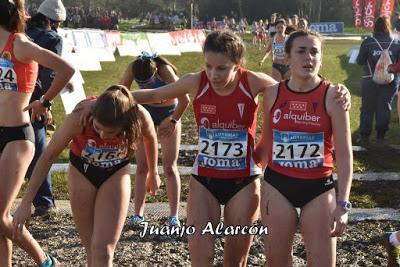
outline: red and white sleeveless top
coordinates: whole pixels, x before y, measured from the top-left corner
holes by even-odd
[[[17,35],[16,33],[11,33],[4,48],[0,53],[0,90],[8,90],[23,93],[30,93],[34,90],[38,73],[38,66],[37,62],[32,61],[31,63],[23,63],[17,60],[14,54],[14,41]]]
[[[253,156],[254,152],[254,148],[258,105],[254,99],[248,83],[247,74],[247,70],[241,68],[239,71],[240,79],[234,91],[230,95],[224,96],[220,96],[212,88],[204,70],[201,74],[201,81],[196,95],[193,102],[193,107],[199,135],[198,153],[192,171],[194,175],[204,176],[222,179],[245,177],[262,173],[260,166],[256,164]]]
[[[313,179],[325,177],[332,174],[333,166],[333,146],[331,120],[326,110],[325,102],[326,94],[330,84],[328,80],[323,80],[316,88],[308,92],[295,92],[289,89],[287,85],[288,81],[281,81],[279,85],[277,98],[271,110],[271,115],[269,121],[270,129],[268,129],[268,167],[275,171],[285,175],[303,179]]]
[[[84,133],[74,137],[70,145],[70,150],[75,156],[79,157],[88,164],[106,169],[111,168],[121,163],[125,162],[129,160],[126,156],[126,145],[121,138],[108,139],[106,140],[100,138],[93,128],[93,124],[89,122],[89,125],[85,128]]]

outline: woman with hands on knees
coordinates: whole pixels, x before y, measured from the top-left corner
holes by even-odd
[[[38,46],[29,40],[24,33],[25,15],[24,1],[20,0],[0,0],[0,185],[0,266],[12,266],[12,243],[25,250],[38,266],[56,266],[57,262],[54,258],[44,253],[37,242],[26,229],[16,239],[13,235],[12,217],[10,213],[12,204],[16,197],[24,180],[26,172],[34,154],[34,148],[35,138],[28,111],[32,107],[32,121],[42,115],[45,116],[52,101],[70,79],[74,72],[73,68],[65,61],[55,54]],[[56,75],[48,91],[37,100],[28,105],[34,88],[38,73],[38,63],[55,71]]]
[[[157,151],[155,130],[150,115],[143,107],[134,103],[132,96],[126,87],[119,85],[110,86],[102,95],[97,98],[85,127],[80,124],[80,112],[74,112],[70,114],[56,132],[35,166],[32,177],[24,197],[14,216],[14,232],[16,236],[24,235],[27,231],[23,226],[30,216],[31,204],[37,191],[43,180],[44,174],[48,172],[52,164],[65,147],[70,146],[70,164],[68,174],[70,202],[74,220],[82,242],[86,250],[88,266],[112,266],[113,255],[127,215],[130,196],[130,186],[129,161],[134,152],[137,143],[143,138],[149,172],[147,187],[149,193],[156,194],[160,184],[157,168]]]
[[[351,205],[349,198],[352,176],[352,154],[350,125],[348,112],[335,103],[335,88],[330,82],[319,75],[322,59],[322,40],[319,34],[308,31],[298,31],[291,34],[286,43],[285,53],[292,72],[289,79],[264,90],[264,121],[262,137],[255,152],[269,162],[264,174],[261,207],[262,222],[268,227],[268,234],[264,240],[267,266],[292,266],[292,249],[294,236],[298,224],[307,250],[307,266],[336,266],[336,237],[342,235],[345,230]],[[332,176],[334,152],[334,148],[338,178],[338,191],[336,195]],[[300,208],[300,215],[297,214],[296,208]]]
[[[170,215],[168,219],[168,224],[172,226],[180,226],[178,215],[181,188],[180,177],[177,166],[181,133],[181,126],[180,119],[189,103],[189,97],[183,94],[179,99],[171,98],[144,105],[143,106],[150,114],[159,135],[158,137],[161,145],[163,169],[167,181],[166,184],[170,210]],[[149,88],[157,88],[167,84],[172,83],[178,80],[177,71],[176,67],[165,58],[154,53],[142,52],[128,67],[119,83],[129,88],[134,80],[140,89]],[[145,190],[145,183],[148,172],[148,168],[144,151],[143,142],[139,142],[135,154],[137,168],[135,178],[135,190],[134,194],[135,210],[134,216],[128,221],[128,225],[132,226],[140,224],[144,220]]]

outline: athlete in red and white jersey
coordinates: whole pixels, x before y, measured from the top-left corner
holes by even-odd
[[[228,95],[220,95],[213,88],[208,79],[205,70],[201,74],[199,89],[193,101],[193,107],[199,134],[199,151],[193,166],[192,172],[194,175],[225,179],[232,179],[232,177],[245,177],[261,174],[261,168],[255,162],[253,157],[258,106],[253,96],[248,84],[247,70],[240,68],[238,72],[240,77],[235,89]]]
[[[349,198],[352,176],[352,157],[349,113],[335,102],[335,88],[319,75],[322,59],[322,39],[317,33],[308,31],[296,31],[291,34],[286,42],[285,51],[291,71],[290,79],[268,88],[264,92],[264,123],[261,141],[257,145],[255,154],[268,160],[268,166],[265,171],[261,202],[262,223],[268,226],[269,233],[264,240],[265,252],[268,266],[293,266],[292,251],[294,236],[299,226],[306,248],[308,266],[336,266],[336,236],[343,235],[348,219],[348,213],[351,208]],[[332,144],[334,140],[335,146],[335,158],[337,167],[338,185],[336,194],[332,177],[333,159]],[[300,208],[300,215],[295,209]]]
[[[72,112],[54,134],[46,149],[42,154],[37,163],[23,199],[13,217],[15,237],[19,237],[24,233],[18,225],[23,225],[31,215],[31,204],[46,174],[57,157],[71,141],[70,165],[68,171],[68,184],[70,196],[71,208],[78,233],[86,252],[88,266],[112,266],[114,252],[118,241],[127,215],[130,197],[130,176],[128,164],[130,159],[133,155],[137,142],[143,138],[149,169],[147,185],[149,193],[155,194],[159,188],[160,182],[157,169],[157,155],[156,134],[150,114],[142,107],[135,104],[129,91],[125,86],[119,85],[110,86],[97,100],[92,110],[92,115],[84,129],[79,120],[81,114],[77,112]]]
[[[273,170],[282,174],[303,179],[313,179],[330,176],[333,169],[333,151],[332,128],[330,117],[326,110],[325,104],[327,91],[330,85],[329,81],[323,79],[317,87],[307,92],[296,92],[290,89],[287,85],[287,81],[281,81],[279,85],[277,98],[270,112],[269,123],[267,147],[268,145],[268,155],[273,155],[268,160],[268,167]]]

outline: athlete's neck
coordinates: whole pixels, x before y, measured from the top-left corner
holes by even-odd
[[[238,83],[240,78],[240,74],[239,70],[237,71],[236,72],[234,78],[230,81],[223,87],[218,88],[214,88],[215,92],[219,95],[224,96],[230,95],[235,89]]]
[[[314,76],[316,77],[311,77],[307,79],[301,78],[291,77],[289,81],[288,82],[288,86],[292,91],[301,92],[307,92],[314,89],[315,88],[319,85],[322,79],[319,75]]]

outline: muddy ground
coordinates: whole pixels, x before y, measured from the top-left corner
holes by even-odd
[[[144,229],[124,229],[115,255],[114,266],[190,266],[189,254],[186,235],[182,237],[176,236],[148,235],[140,236]],[[337,266],[386,266],[386,254],[378,242],[379,236],[385,231],[393,229],[400,229],[400,223],[391,221],[366,221],[364,222],[354,222],[350,223],[344,236],[339,239],[337,253]],[[65,266],[85,266],[85,253],[75,229],[71,215],[64,213],[46,219],[38,217],[32,221],[30,227],[31,232],[43,247],[47,251],[53,255]],[[262,266],[265,262],[261,236],[255,236],[255,240],[250,252],[248,266]],[[295,266],[305,266],[305,251],[300,236],[296,234],[294,250]],[[33,262],[21,249],[15,248],[13,259],[13,266],[34,266]],[[223,240],[219,236],[216,241],[215,252],[215,266],[222,266]],[[165,223],[165,218],[148,217],[150,225],[162,227]]]

